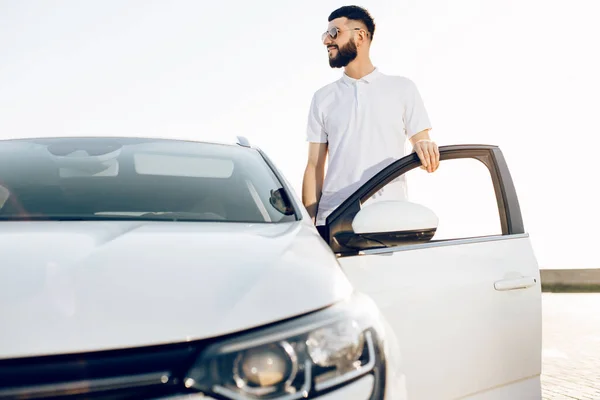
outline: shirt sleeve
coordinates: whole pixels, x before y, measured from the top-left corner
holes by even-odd
[[[421,96],[414,82],[410,80],[408,80],[407,94],[405,98],[405,105],[403,118],[404,120],[405,132],[408,138],[409,138],[422,131],[427,129],[431,129],[431,124]]]
[[[327,131],[326,133],[323,122],[321,113],[318,106],[316,95],[314,95],[311,102],[307,126],[306,139],[308,142],[321,143],[327,143],[328,139]]]

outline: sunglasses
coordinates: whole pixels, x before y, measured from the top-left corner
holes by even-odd
[[[343,31],[336,27],[333,27],[328,30],[321,35],[321,39],[323,42],[328,35],[332,40],[334,40],[338,37],[339,33],[342,33]],[[361,30],[361,28],[355,28],[352,30]]]

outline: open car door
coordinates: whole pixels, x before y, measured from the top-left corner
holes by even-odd
[[[399,344],[409,400],[478,399],[541,399],[541,290],[539,270],[528,235],[525,231],[517,196],[509,170],[499,147],[482,145],[440,146],[440,168],[433,175],[421,170],[419,158],[413,153],[390,165],[368,181],[327,218],[328,241],[354,286],[374,299],[380,308]],[[411,195],[408,201],[367,202],[374,194],[396,179],[421,174],[424,184],[409,187]],[[437,208],[447,210],[446,215],[438,217]],[[490,201],[485,209],[482,198]],[[492,223],[482,224],[486,217]],[[416,203],[412,197],[423,198]]]

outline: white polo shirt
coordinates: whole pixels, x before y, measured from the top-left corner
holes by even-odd
[[[407,139],[424,129],[431,129],[429,118],[420,95],[415,84],[405,77],[385,75],[376,68],[372,73],[358,80],[351,78],[344,73],[340,79],[318,90],[313,96],[308,119],[307,134],[307,142],[328,143],[329,158],[317,214],[317,225],[324,225],[328,215],[369,179],[388,165],[406,155],[405,148]],[[394,199],[405,199],[407,195],[405,178],[401,177],[388,185],[370,201]]]

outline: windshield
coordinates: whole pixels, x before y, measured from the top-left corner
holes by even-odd
[[[169,140],[101,138],[54,138],[49,139],[15,140],[0,141],[0,220],[91,220],[104,219],[210,221],[271,223],[296,220],[295,211],[281,183],[257,150],[237,146]]]

